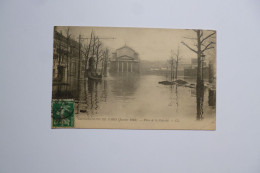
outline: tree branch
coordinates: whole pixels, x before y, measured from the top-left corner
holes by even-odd
[[[184,37],[182,37],[186,39],[197,40],[197,38]]]
[[[200,35],[200,39],[203,35],[203,31],[201,29]]]
[[[213,49],[216,47],[209,47],[205,50]]]
[[[186,43],[182,42],[181,43],[187,47],[187,48],[196,53],[198,53],[198,52],[187,45]]]
[[[215,47],[208,47],[213,44],[214,44],[214,42],[210,42],[201,52],[203,53],[205,51],[209,49],[213,48]]]
[[[209,35],[203,39],[201,40],[201,44],[202,43],[207,39],[217,33],[215,32],[213,32],[213,33]]]

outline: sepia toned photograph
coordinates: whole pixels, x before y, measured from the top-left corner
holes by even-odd
[[[75,26],[55,26],[54,30],[53,53],[52,110],[52,128],[84,128],[117,129],[176,129],[199,130],[216,130],[216,30],[182,29],[136,28]]]

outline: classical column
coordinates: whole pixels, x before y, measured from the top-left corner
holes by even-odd
[[[123,71],[124,61],[123,63],[122,61],[122,73]]]
[[[132,70],[132,66],[133,62],[131,62],[131,72],[134,72]]]
[[[128,61],[127,64],[127,68],[126,72],[128,72]]]

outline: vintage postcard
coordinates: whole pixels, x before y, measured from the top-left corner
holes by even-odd
[[[53,56],[52,111],[52,128],[89,128],[112,129],[179,129],[202,130],[216,130],[216,30],[186,29],[129,28],[113,27],[54,26]]]

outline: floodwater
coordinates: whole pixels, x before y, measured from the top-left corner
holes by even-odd
[[[187,119],[192,120],[197,120],[214,119],[216,114],[216,92],[206,88],[201,91],[196,91],[196,88],[191,88],[183,86],[171,85],[164,85],[157,83],[160,81],[164,81],[167,77],[160,75],[120,74],[106,76],[100,81],[82,81],[80,91],[79,104],[74,105],[76,109],[75,111],[76,115],[82,119],[90,117],[114,117],[137,118],[173,118],[179,120],[183,120]],[[195,79],[183,79],[191,83],[195,83]]]

